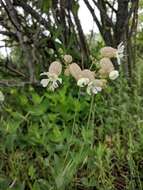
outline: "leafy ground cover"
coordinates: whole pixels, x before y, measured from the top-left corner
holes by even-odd
[[[142,117],[143,111],[142,104],[143,98],[141,95],[141,75],[138,75],[138,78],[132,88],[129,88],[126,81],[120,77],[115,83],[111,82],[110,86],[104,92],[93,97],[87,95],[76,87],[73,87],[72,83],[67,80],[62,88],[54,93],[45,91],[40,87],[35,88],[31,87],[25,87],[22,89],[14,88],[6,89],[6,98],[4,104],[1,105],[0,136],[0,189],[5,190],[11,189],[14,190],[22,190],[26,189],[31,190],[76,190],[90,190],[95,189],[99,190],[106,189],[106,190],[125,189],[133,190],[137,189],[141,190],[143,186],[142,180],[143,176],[143,122]]]

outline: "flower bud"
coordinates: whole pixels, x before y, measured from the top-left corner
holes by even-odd
[[[49,82],[49,80],[47,79],[42,79],[40,82],[43,87],[46,88],[48,86]]]
[[[64,52],[62,48],[59,48],[58,51],[60,55],[61,53],[61,56]]]
[[[111,71],[109,75],[109,78],[112,80],[114,80],[118,78],[119,76],[119,72],[116,70],[112,71]]]
[[[50,48],[49,49],[49,54],[52,55],[54,54],[54,49]]]
[[[70,64],[71,63],[73,59],[71,55],[64,55],[64,57],[63,58],[66,64]]]

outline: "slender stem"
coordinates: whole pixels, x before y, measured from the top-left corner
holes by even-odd
[[[94,103],[94,95],[92,95],[90,106],[89,115],[88,116],[87,127],[89,127],[91,118],[92,116],[93,107]]]
[[[72,129],[72,133],[71,138],[72,138],[75,126],[76,122],[77,110],[76,108],[74,115],[74,119]],[[78,96],[78,100],[77,98],[78,102],[80,98],[80,91],[81,89],[79,87]]]
[[[68,148],[65,158],[64,162],[65,162],[69,154],[71,143],[71,141],[73,137],[75,127],[76,123],[77,110],[75,110],[74,117],[74,119],[72,127],[72,131],[71,136],[69,142]],[[81,89],[79,87],[78,96],[78,102],[80,98],[80,93]]]
[[[11,184],[10,183],[9,189],[13,188],[17,180],[16,177]]]

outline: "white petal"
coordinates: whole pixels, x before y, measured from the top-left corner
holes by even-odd
[[[97,88],[93,88],[92,91],[93,94],[97,94],[98,92]]]
[[[118,50],[116,54],[118,64],[120,65],[121,63],[121,58],[125,57],[124,56],[124,51],[125,47],[122,41],[118,46],[117,49]]]
[[[117,57],[117,61],[118,65],[121,65],[121,59],[119,54],[117,52],[117,56],[115,57]]]
[[[96,87],[96,90],[99,92],[103,91],[102,90],[102,88],[100,87]]]
[[[85,87],[87,84],[88,86],[88,84],[90,80],[87,78],[82,78],[77,81],[77,85],[80,87]]]
[[[116,70],[112,71],[111,71],[109,75],[109,78],[112,80],[114,80],[119,77],[119,72]]]
[[[41,82],[40,82],[43,87],[47,87],[50,81],[48,80],[50,79],[42,79]]]
[[[52,85],[54,89],[55,88],[58,88],[58,84],[55,80]]]
[[[123,42],[121,42],[118,46],[117,48],[119,52],[120,50],[121,52],[125,50],[124,49],[125,47]]]
[[[57,81],[59,81],[60,84],[62,84],[62,78],[58,78]]]
[[[45,75],[48,76],[49,74],[49,72],[44,72],[39,75],[41,76]]]

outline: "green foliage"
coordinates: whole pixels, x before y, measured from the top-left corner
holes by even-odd
[[[49,92],[39,87],[35,89],[32,87],[26,87],[22,89],[7,89],[5,93],[7,93],[5,103],[1,106],[0,135],[0,189],[6,190],[10,189],[17,190],[45,190],[49,189],[53,190],[94,189],[109,189],[113,190],[118,189],[142,189],[142,171],[143,173],[142,162],[143,133],[142,116],[143,110],[141,106],[142,102],[142,98],[129,88],[125,80],[119,78],[116,84],[111,84],[103,93],[99,94],[93,99],[88,96],[74,87],[71,82],[66,81],[63,87],[54,93]]]

